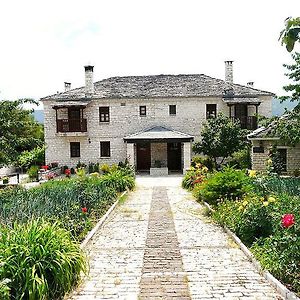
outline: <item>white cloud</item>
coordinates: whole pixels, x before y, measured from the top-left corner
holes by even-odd
[[[111,76],[172,73],[202,73],[219,78],[224,78],[224,59],[234,59],[234,78],[235,82],[244,84],[248,81],[254,81],[256,87],[280,94],[282,85],[287,82],[282,64],[290,61],[290,56],[280,44],[278,38],[286,17],[295,15],[300,9],[299,0],[282,1],[256,0],[249,2],[234,0],[223,1],[219,0],[208,1],[192,0],[119,0],[59,1],[55,0],[47,2],[29,0],[25,1],[7,1],[0,3],[0,35],[1,39],[0,72],[0,98],[12,99],[22,97],[30,97],[39,98],[63,90],[63,81],[71,81],[74,88],[84,84],[83,66],[88,63],[95,64],[95,81]]]

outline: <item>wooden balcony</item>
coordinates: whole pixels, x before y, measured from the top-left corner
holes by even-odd
[[[243,129],[253,130],[257,129],[257,117],[255,116],[241,116],[239,117],[232,117],[232,119],[237,120],[240,122],[242,130]]]
[[[58,119],[56,120],[57,126],[57,133],[77,132],[87,132],[87,119],[79,118],[81,119]]]

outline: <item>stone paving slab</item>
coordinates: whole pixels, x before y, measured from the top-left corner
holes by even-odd
[[[254,300],[282,299],[262,276],[257,271],[241,250],[234,243],[223,230],[203,215],[204,208],[194,200],[190,193],[180,187],[182,177],[175,176],[150,178],[152,177],[137,177],[137,187],[135,191],[130,193],[128,199],[117,208],[95,235],[86,250],[90,258],[90,273],[83,283],[69,299],[78,300],[105,299],[126,299],[130,300],[153,299],[231,299]]]

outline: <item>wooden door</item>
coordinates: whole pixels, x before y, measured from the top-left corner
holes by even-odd
[[[168,169],[172,171],[178,171],[182,170],[181,153],[181,143],[168,143]]]
[[[248,116],[248,111],[247,104],[236,104],[235,107],[235,118],[239,120],[242,128],[247,128]]]
[[[143,171],[150,170],[151,164],[151,154],[150,143],[138,143],[136,148],[137,158],[137,170],[139,171]]]

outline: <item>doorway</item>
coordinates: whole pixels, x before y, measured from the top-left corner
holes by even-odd
[[[136,145],[137,161],[137,171],[149,171],[151,166],[151,152],[150,143],[139,143]]]
[[[169,171],[180,171],[182,170],[181,153],[181,143],[168,143],[167,158],[168,156],[168,167]]]

